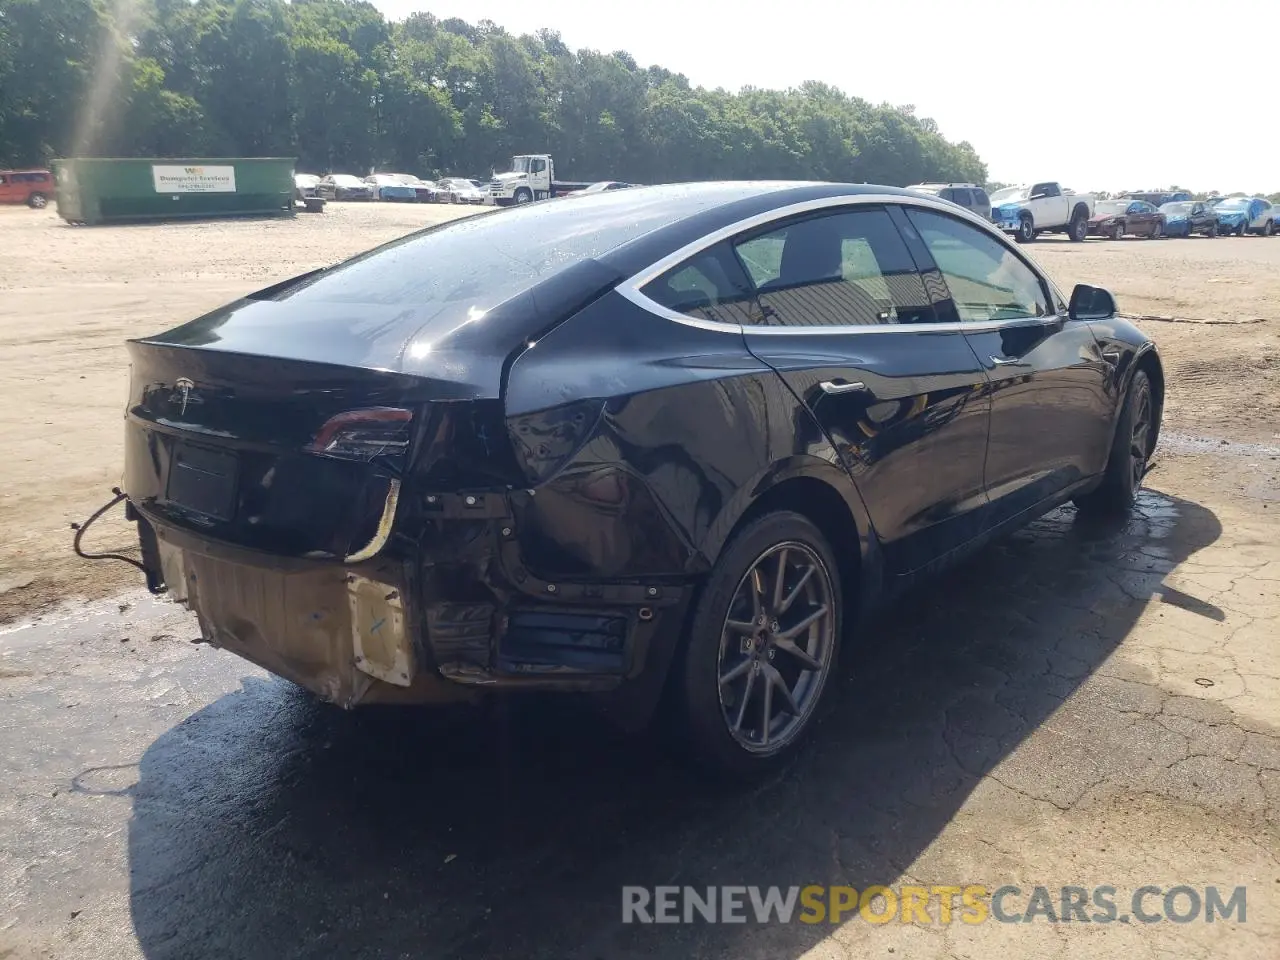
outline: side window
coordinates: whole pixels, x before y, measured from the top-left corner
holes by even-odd
[[[791,222],[779,228],[736,242],[734,248],[756,288],[766,324],[789,326],[842,326],[930,322],[935,318],[913,259],[887,211],[871,208],[830,213]]]
[[[953,191],[953,198],[956,203],[963,206],[969,206],[972,202],[970,190],[956,187]]]
[[[961,322],[982,322],[1048,316],[1052,313],[1044,286],[1034,271],[1000,240],[971,225],[941,214],[919,209],[908,209],[908,215],[946,280]]]
[[[545,171],[546,167],[546,161],[543,159],[533,159],[531,166],[532,173],[541,173]]]
[[[980,189],[976,189],[973,191],[975,204],[982,206],[990,206],[990,199],[986,192]]]
[[[650,299],[666,308],[695,318],[733,324],[758,324],[760,320],[749,282],[727,241],[721,242],[676,265],[643,287],[641,292]]]

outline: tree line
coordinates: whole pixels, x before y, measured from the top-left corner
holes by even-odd
[[[0,0],[0,164],[37,164],[58,156],[294,156],[301,171],[364,173],[376,169],[418,174],[484,176],[516,153],[551,152],[564,177],[655,182],[718,178],[791,178],[905,184],[927,180],[984,181],[987,169],[968,142],[952,143],[910,106],[876,105],[818,82],[783,91],[747,88],[737,92],[693,86],[684,76],[658,66],[641,67],[627,52],[572,51],[553,30],[515,37],[489,20],[473,24],[420,12],[394,23],[364,0],[135,0]]]

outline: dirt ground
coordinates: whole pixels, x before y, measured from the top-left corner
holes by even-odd
[[[794,765],[753,789],[727,791],[560,702],[512,703],[494,711],[334,711],[228,653],[197,644],[192,616],[146,594],[124,565],[77,562],[67,527],[103,502],[119,476],[126,337],[157,331],[253,289],[460,211],[451,208],[331,205],[326,215],[289,221],[73,230],[50,215],[0,209],[0,440],[4,444],[0,609],[19,616],[63,596],[103,596],[0,628],[0,959],[436,957],[586,960],[699,957],[741,960],[987,960],[991,957],[1272,960],[1280,932],[1280,238],[1093,242],[1040,241],[1029,249],[1067,291],[1075,281],[1109,286],[1126,312],[1206,322],[1141,321],[1159,341],[1170,383],[1165,433],[1139,503],[1127,521],[1094,526],[1066,506],[925,586],[846,645],[831,709]],[[935,902],[928,922],[622,925],[621,887],[667,885],[1018,886],[1004,906],[1018,922],[944,923]],[[1137,922],[1128,908],[1144,885],[1171,890],[1246,889],[1247,919]],[[1116,922],[1058,923],[1029,915],[1033,888],[1044,886],[1055,904],[1062,886],[1115,887]],[[131,532],[121,522],[97,531],[97,548],[131,547]]]

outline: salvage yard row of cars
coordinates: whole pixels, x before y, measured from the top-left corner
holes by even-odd
[[[1054,182],[1005,187],[989,195],[977,184],[941,183],[917,184],[907,188],[949,201],[991,221],[1020,242],[1030,242],[1043,232],[1065,233],[1077,243],[1091,236],[1115,240],[1131,235],[1155,240],[1165,236],[1274,235],[1280,231],[1280,206],[1260,197],[1236,196],[1194,200],[1189,193],[1133,193],[1118,199],[1097,200],[1092,194],[1079,194]]]
[[[362,178],[347,174],[330,174],[323,177],[313,174],[299,173],[294,176],[297,199],[317,198],[329,201],[365,201],[374,200],[398,202],[460,203],[481,204],[485,199],[485,193],[479,181],[462,178],[447,178],[436,181],[426,181],[409,174],[381,173]]]

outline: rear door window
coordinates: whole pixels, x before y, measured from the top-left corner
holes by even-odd
[[[990,199],[986,192],[980,189],[976,189],[973,191],[974,197],[974,203],[979,206],[990,207]]]
[[[736,241],[733,248],[755,286],[765,324],[788,326],[857,326],[933,321],[934,315],[919,274],[901,235],[884,208],[864,208],[810,216]]]

